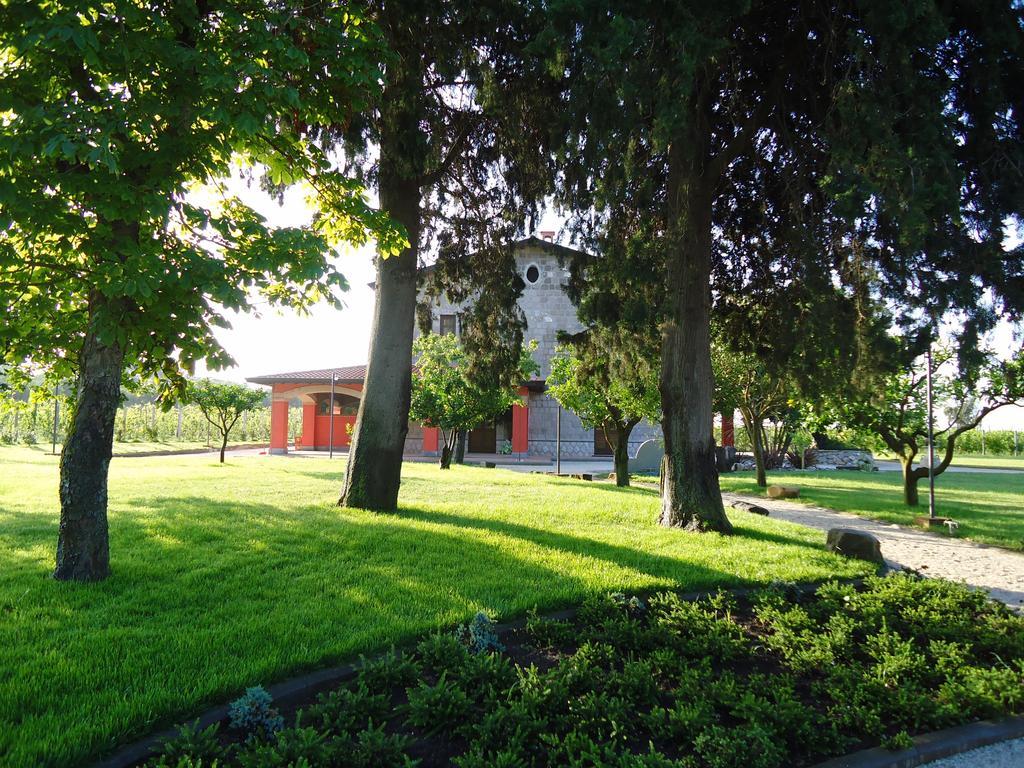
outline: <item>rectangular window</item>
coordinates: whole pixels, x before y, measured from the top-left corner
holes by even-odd
[[[456,320],[456,314],[442,314],[440,317],[440,334],[443,335],[447,334],[456,335],[457,331]]]

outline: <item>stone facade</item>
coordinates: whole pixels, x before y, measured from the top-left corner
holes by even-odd
[[[516,254],[516,264],[525,286],[519,303],[528,324],[523,338],[537,342],[534,358],[540,368],[538,379],[543,382],[550,373],[550,362],[557,345],[559,332],[575,333],[583,329],[575,308],[565,292],[569,277],[568,266],[559,264],[558,254],[568,249],[534,238],[519,242]],[[529,456],[553,456],[555,452],[558,411],[558,403],[544,392],[530,391],[528,396],[529,416]],[[561,415],[561,453],[563,457],[591,457],[595,455],[595,430],[585,428],[575,414],[563,409]],[[644,422],[634,428],[629,442],[630,454],[634,455],[640,444],[649,439],[661,439],[660,427]],[[459,315],[465,305],[452,304],[442,297],[432,306],[432,332],[440,332],[442,315]],[[503,437],[499,423],[497,441],[500,446]]]

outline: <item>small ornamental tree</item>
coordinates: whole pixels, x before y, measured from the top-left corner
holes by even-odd
[[[243,413],[251,412],[262,406],[266,400],[266,392],[238,384],[216,382],[209,379],[200,379],[189,383],[186,392],[187,400],[197,405],[205,418],[218,432],[221,438],[220,463],[224,463],[229,434]]]
[[[592,342],[559,347],[551,361],[551,372],[547,380],[547,390],[562,406],[576,414],[587,429],[602,429],[613,451],[616,485],[622,487],[629,486],[629,466],[628,441],[634,427],[644,419],[657,423],[661,414],[656,364],[640,364],[629,373],[619,370],[612,363],[613,351]]]
[[[715,380],[715,404],[723,413],[738,409],[741,413],[755,460],[757,486],[767,487],[766,472],[769,462],[769,441],[765,426],[766,422],[774,424],[771,455],[778,457],[784,456],[794,425],[792,416],[791,399],[794,390],[785,379],[769,371],[766,365],[753,354],[736,352],[728,348],[716,338],[712,344],[712,362]]]
[[[442,438],[442,447],[439,465],[443,469],[449,469],[459,433],[494,420],[518,402],[515,385],[486,386],[467,377],[469,358],[456,337],[449,334],[429,334],[416,339],[412,352],[419,357],[413,371],[410,417],[440,431]],[[530,354],[532,347],[525,347],[522,353],[520,363],[521,380],[526,380],[538,369]]]
[[[61,518],[54,577],[63,580],[94,581],[108,576],[107,477],[123,377],[161,377],[167,399],[183,390],[186,374],[199,359],[218,369],[232,361],[215,339],[214,328],[228,325],[222,310],[245,310],[258,300],[302,309],[335,296],[345,283],[332,264],[332,244],[377,238],[381,250],[398,250],[404,235],[365,202],[362,185],[338,170],[330,153],[312,138],[329,126],[351,121],[377,89],[382,54],[377,35],[352,6],[284,0],[203,0],[157,4],[131,0],[10,0],[0,14],[0,315],[0,361],[14,380],[45,370],[51,381],[75,380],[75,404],[60,463]],[[252,176],[274,190],[302,182],[317,213],[309,226],[275,228],[220,183],[240,166],[254,169]],[[200,200],[189,194],[203,184],[211,194]]]
[[[928,477],[928,466],[913,466],[916,458],[927,451],[926,366],[924,360],[918,360],[910,370],[890,374],[862,388],[858,394],[835,402],[826,419],[870,432],[895,454],[902,466],[905,503],[911,507],[919,504],[918,482]],[[941,347],[932,355],[934,434],[937,457],[942,456],[934,468],[934,475],[942,474],[952,462],[958,439],[965,433],[977,427],[988,414],[1007,405],[1024,403],[1024,352],[1009,361],[998,361],[988,352],[974,370],[966,370],[953,350]]]

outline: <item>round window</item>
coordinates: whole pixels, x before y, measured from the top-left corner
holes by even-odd
[[[526,281],[531,284],[535,284],[540,278],[540,272],[538,266],[534,264],[532,264],[527,267],[525,274]]]

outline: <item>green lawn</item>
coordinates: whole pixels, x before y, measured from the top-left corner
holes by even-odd
[[[957,535],[977,541],[1024,551],[1024,474],[946,472],[936,478],[936,506],[938,514],[951,517],[960,523]],[[801,490],[801,501],[889,522],[912,525],[914,516],[927,514],[927,480],[920,483],[921,506],[914,509],[903,504],[900,472],[807,472],[769,473],[767,482],[798,486]],[[756,485],[752,471],[721,475],[722,490],[763,495]]]
[[[953,463],[954,466],[987,468],[1010,469],[1024,471],[1024,457],[981,455],[959,455],[954,458]]]
[[[75,765],[145,732],[237,695],[247,685],[267,683],[312,667],[346,659],[470,617],[478,608],[501,617],[577,602],[590,593],[675,586],[693,589],[722,585],[859,576],[867,567],[823,552],[820,532],[746,514],[735,515],[738,536],[695,535],[656,526],[656,492],[497,470],[457,468],[445,473],[423,463],[406,465],[400,513],[380,515],[335,507],[344,464],[323,459],[239,458],[219,467],[208,455],[114,460],[111,471],[112,578],[98,585],[58,584],[50,579],[57,528],[56,459],[37,451],[0,448],[0,750],[0,766]]]
[[[132,454],[157,453],[172,453],[180,451],[219,451],[220,445],[216,440],[212,448],[204,441],[124,441],[126,442],[114,442],[113,451],[114,456],[124,456]],[[26,446],[24,450],[42,454],[50,454],[53,446],[49,443],[40,443],[32,446]],[[241,442],[229,441],[228,446],[229,448],[241,445],[249,445],[259,443],[259,441]]]

